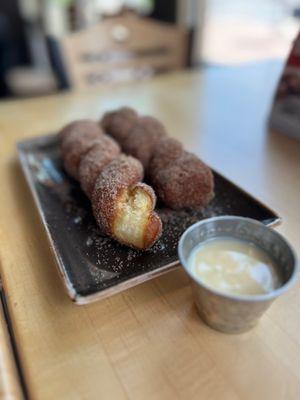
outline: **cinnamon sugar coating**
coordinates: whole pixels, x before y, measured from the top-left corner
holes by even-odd
[[[126,139],[128,134],[135,124],[138,118],[137,112],[131,108],[127,107],[123,107],[114,111],[105,113],[100,122],[101,127],[107,134],[111,135],[114,139],[118,141],[122,147],[122,142]]]
[[[192,154],[185,151],[182,155],[157,173],[153,182],[153,186],[160,199],[169,207],[174,209],[193,208],[201,208],[207,205],[213,196],[214,181],[212,172],[208,166],[202,162],[199,158]]]
[[[74,179],[78,179],[78,169],[81,158],[97,141],[101,139],[103,132],[99,125],[92,121],[88,120],[79,120],[66,125],[58,134],[58,135],[60,141],[62,154],[64,162],[64,166],[69,175],[71,175]]]
[[[100,126],[96,122],[86,119],[78,120],[70,123],[66,125],[58,132],[58,136],[62,149],[64,149],[71,145],[75,142],[79,140],[83,141],[87,139],[91,139],[99,137],[103,132]]]
[[[100,140],[82,157],[79,166],[79,170],[78,175],[81,186],[84,192],[90,197],[94,188],[95,183],[98,176],[105,166],[118,156],[121,152],[120,147],[116,141],[107,135],[103,134]]]
[[[93,211],[96,220],[102,231],[113,236],[112,228],[114,219],[118,210],[119,200],[124,190],[130,185],[137,183],[143,179],[143,168],[141,163],[135,158],[122,154],[112,161],[102,170],[97,179],[95,185],[91,198]]]
[[[155,178],[158,173],[182,155],[184,151],[183,146],[179,141],[173,138],[165,136],[167,137],[162,137],[156,146],[155,146],[154,150],[153,155],[149,163],[148,170],[148,175],[151,181],[155,181]]]
[[[155,148],[159,142],[162,137],[166,136],[166,131],[163,125],[155,118],[148,116],[143,116],[138,119],[136,123],[130,131],[125,140],[122,141],[121,145],[124,152],[133,156],[140,160],[146,170],[148,168],[148,164],[154,153]]]

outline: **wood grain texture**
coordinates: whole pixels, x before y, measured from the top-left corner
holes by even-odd
[[[0,300],[0,399],[9,400],[22,400],[23,397],[19,380],[16,367],[12,349],[7,324],[4,313],[2,302]]]
[[[300,312],[300,284],[276,301],[254,330],[242,335],[225,335],[211,330],[200,321],[193,303],[187,279],[182,271],[178,270],[98,303],[80,307],[72,304],[65,293],[56,270],[45,234],[16,158],[15,140],[54,131],[73,118],[89,117],[98,118],[101,112],[125,104],[133,106],[142,112],[152,114],[163,121],[172,135],[184,141],[187,147],[202,156],[206,161],[276,210],[285,220],[279,229],[299,251],[300,243],[299,230],[300,222],[299,203],[300,143],[282,135],[265,132],[265,119],[278,71],[277,67],[259,65],[240,69],[211,69],[203,72],[173,74],[131,87],[124,86],[116,91],[69,94],[19,102],[4,103],[0,105],[0,219],[1,223],[0,244],[1,272],[28,390],[32,399],[159,399],[298,400],[300,391]]]

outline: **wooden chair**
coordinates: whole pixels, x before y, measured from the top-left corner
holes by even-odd
[[[159,73],[184,68],[188,62],[188,32],[182,28],[146,18],[142,18],[132,13],[105,19],[94,26],[84,30],[73,33],[58,40],[51,37],[48,41],[51,61],[55,72],[59,79],[61,88],[87,89],[107,84],[147,78]]]

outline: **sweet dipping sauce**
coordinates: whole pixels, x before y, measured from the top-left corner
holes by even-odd
[[[200,244],[192,252],[188,260],[188,266],[191,273],[196,279],[217,290],[224,293],[240,295],[255,295],[264,294],[272,291],[280,286],[280,280],[272,260],[263,250],[251,243],[233,238],[219,237]]]

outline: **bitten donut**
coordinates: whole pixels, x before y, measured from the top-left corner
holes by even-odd
[[[162,137],[156,146],[155,146],[152,157],[149,163],[148,170],[148,174],[151,181],[154,181],[157,174],[171,163],[173,162],[182,155],[184,151],[183,146],[179,141],[173,138],[165,136],[167,137]]]
[[[133,156],[140,160],[143,165],[146,170],[150,160],[153,155],[155,147],[156,147],[162,137],[166,136],[166,131],[163,125],[155,118],[148,116],[144,116],[139,118],[135,124],[129,132],[127,136],[121,143],[122,148],[124,152]]]
[[[143,177],[143,168],[141,162],[130,156],[120,155],[105,167],[99,175],[96,181],[92,196],[92,206],[94,215],[97,222],[104,233],[113,237],[118,241],[128,246],[140,249],[146,249],[152,246],[158,238],[161,232],[162,226],[160,218],[153,210],[155,206],[156,197],[152,188],[145,184],[139,182]]]
[[[199,158],[192,154],[185,151],[181,156],[165,167],[158,172],[152,182],[153,186],[159,197],[167,206],[174,209],[193,208],[201,208],[207,205],[213,196],[214,182],[212,172],[208,166],[202,162]]]
[[[102,129],[108,134],[118,141],[122,147],[122,143],[126,138],[130,131],[137,121],[138,115],[134,109],[128,107],[124,107],[117,110],[110,112],[105,113],[103,117],[100,122]]]
[[[81,186],[83,190],[89,198],[91,195],[97,178],[99,174],[106,165],[119,155],[121,151],[120,147],[116,141],[104,133],[97,142],[81,159],[79,166],[79,170],[78,175]]]

